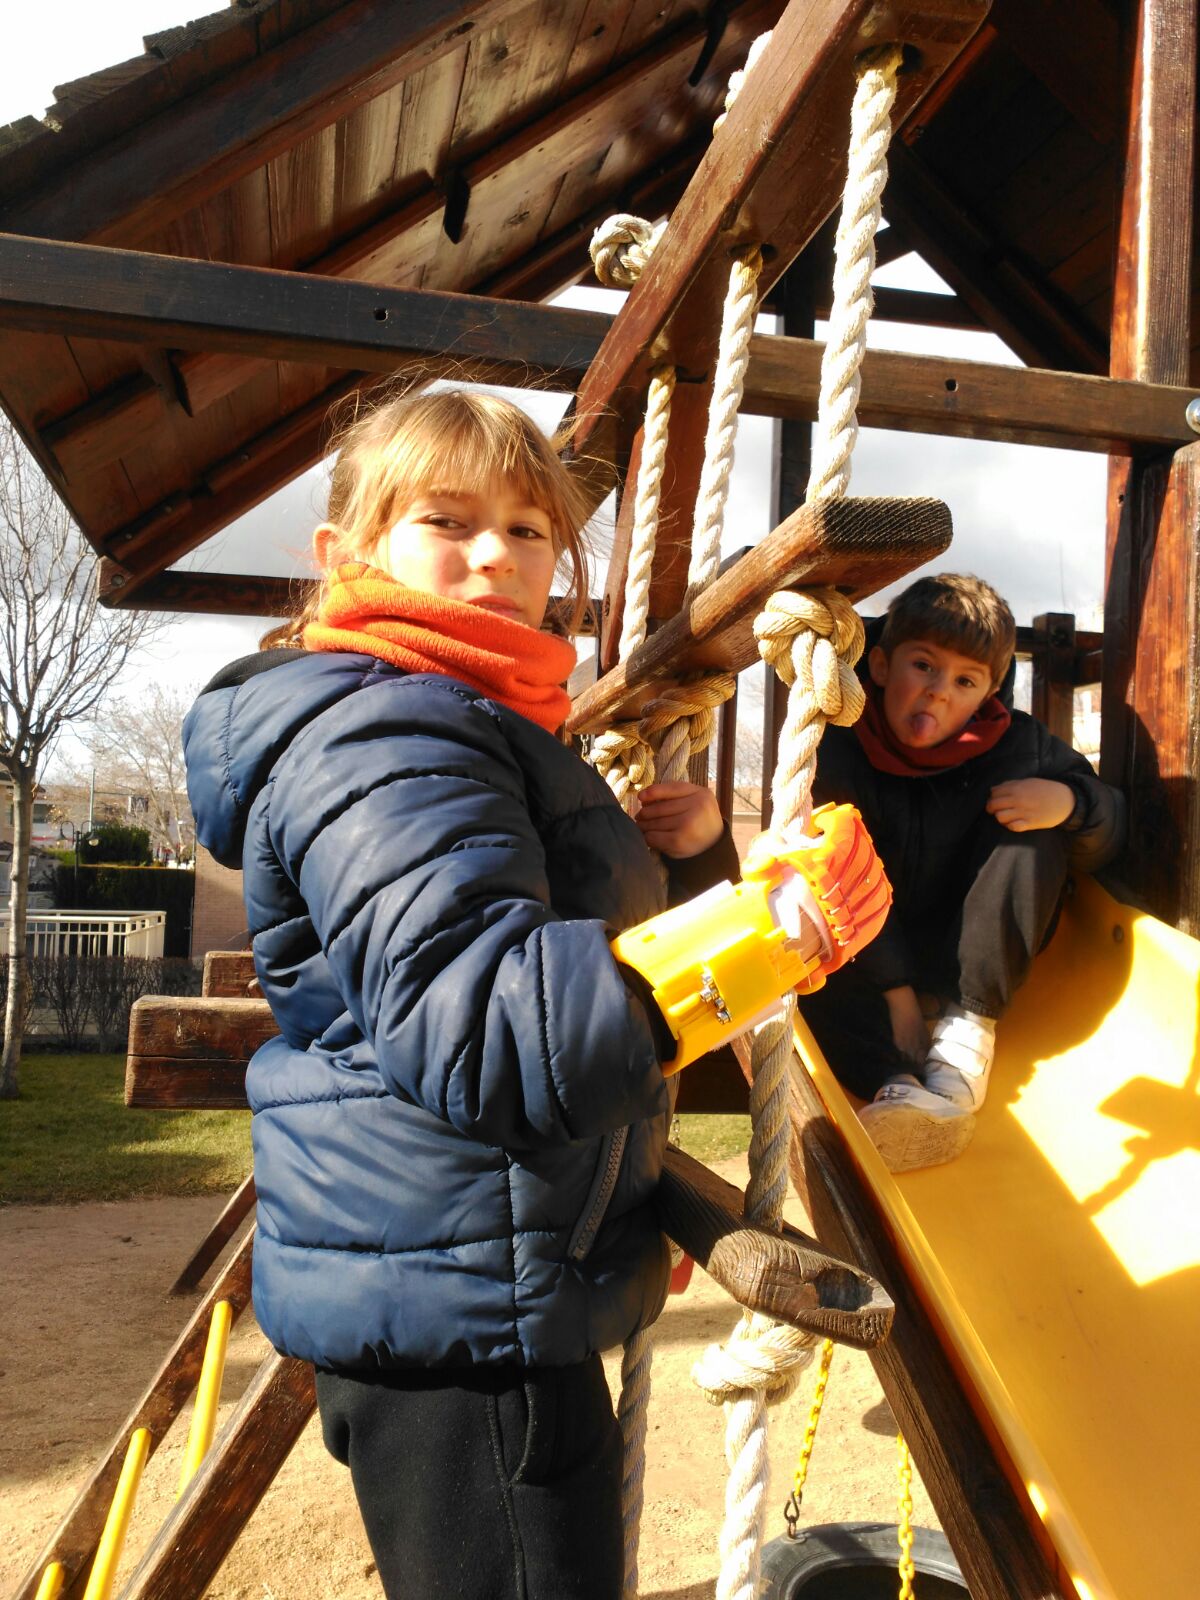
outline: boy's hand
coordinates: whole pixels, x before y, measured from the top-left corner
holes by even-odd
[[[1065,822],[1074,810],[1075,794],[1071,787],[1058,781],[1035,778],[1003,782],[993,788],[986,808],[1002,825],[1012,831],[1019,832],[1053,828]]]
[[[894,1044],[901,1053],[916,1065],[923,1064],[930,1047],[930,1035],[916,992],[911,986],[905,985],[884,991],[884,998],[888,1006]]]
[[[639,807],[635,819],[648,845],[675,859],[683,859],[699,855],[716,844],[723,831],[724,823],[714,794],[710,789],[685,782],[651,784],[640,792]]]

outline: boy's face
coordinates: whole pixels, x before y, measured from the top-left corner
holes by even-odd
[[[867,661],[872,679],[883,691],[883,712],[891,732],[902,745],[917,749],[931,748],[958,734],[992,692],[991,668],[984,663],[927,640],[907,640],[894,647],[889,657],[879,645],[873,648]]]

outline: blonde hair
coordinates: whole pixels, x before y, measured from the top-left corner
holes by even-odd
[[[582,530],[593,508],[582,484],[568,471],[558,452],[566,440],[565,430],[551,440],[520,408],[496,394],[455,388],[396,394],[394,383],[380,393],[352,396],[332,414],[334,462],[328,505],[328,521],[337,531],[327,566],[367,555],[417,495],[432,488],[474,490],[502,482],[545,512],[551,521],[556,552],[567,570],[567,630],[578,627],[588,600],[587,548]],[[299,643],[303,629],[319,610],[327,586],[328,570],[296,618],[262,637],[260,648]]]
[[[896,646],[910,640],[926,640],[985,664],[991,673],[993,690],[997,689],[1007,673],[1016,645],[1016,625],[1009,605],[989,583],[973,575],[948,573],[920,578],[890,602],[879,644],[888,657]]]

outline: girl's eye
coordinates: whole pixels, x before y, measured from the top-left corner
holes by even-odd
[[[530,525],[516,525],[509,531],[521,537],[540,540],[548,538],[549,534],[540,528]]]

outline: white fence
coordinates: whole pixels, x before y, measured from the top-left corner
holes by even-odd
[[[56,911],[32,911],[28,914],[26,948],[28,956],[37,957],[65,955],[151,957],[163,955],[166,913],[161,911],[97,914],[60,910]],[[0,911],[0,952],[6,947],[9,920],[7,912]]]

